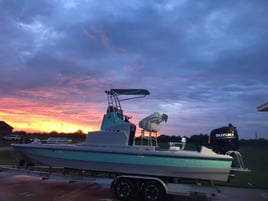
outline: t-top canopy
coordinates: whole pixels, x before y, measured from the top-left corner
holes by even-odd
[[[143,96],[148,95],[151,93],[146,89],[110,89],[109,91],[105,91],[105,93],[110,94],[112,95],[116,93],[118,95],[145,95]]]

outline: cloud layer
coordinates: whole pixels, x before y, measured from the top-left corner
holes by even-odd
[[[264,0],[254,1],[205,1],[197,2],[192,0],[132,1],[49,0],[34,1],[24,0],[0,1],[1,22],[0,43],[0,104],[0,118],[22,129],[36,130],[38,126],[33,122],[57,122],[55,128],[69,126],[74,129],[90,130],[97,128],[106,104],[103,90],[114,88],[148,88],[152,95],[137,103],[129,102],[124,109],[134,117],[135,124],[145,116],[156,111],[168,113],[169,122],[163,126],[161,133],[176,135],[186,135],[208,133],[214,128],[226,125],[230,122],[236,125],[242,138],[253,138],[256,134],[267,139],[268,123],[268,113],[257,113],[256,107],[268,101],[268,81],[267,77],[268,51],[268,15],[267,11],[268,2]],[[53,129],[43,125],[42,129]]]

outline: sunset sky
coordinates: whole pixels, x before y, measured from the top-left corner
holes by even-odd
[[[106,99],[104,91],[111,88],[146,88],[152,93],[147,98],[123,103],[123,108],[127,115],[133,116],[132,121],[136,124],[144,117],[154,112],[169,114],[168,122],[163,124],[159,134],[180,135],[189,136],[193,134],[208,133],[213,129],[231,123],[236,126],[241,138],[268,137],[268,112],[257,112],[256,107],[268,101],[268,0],[223,1],[203,0],[144,0],[116,0],[112,1],[100,0],[0,0],[0,120],[8,122],[16,131],[43,132],[74,132],[80,129],[86,132],[98,129],[103,114],[106,110]]]

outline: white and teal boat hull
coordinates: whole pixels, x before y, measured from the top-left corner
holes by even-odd
[[[19,154],[21,158],[26,158],[32,161],[36,161],[40,163],[52,166],[86,170],[112,172],[126,174],[132,174],[158,176],[168,177],[200,179],[222,181],[227,181],[232,163],[232,157],[216,154],[212,152],[207,153],[191,151],[180,151],[146,150],[133,147],[111,147],[113,148],[92,146],[91,147],[75,145],[61,145],[59,149],[59,145],[37,144],[16,144],[12,146]]]

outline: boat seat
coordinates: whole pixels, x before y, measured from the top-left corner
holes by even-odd
[[[143,129],[144,131],[151,132],[158,132],[160,129],[160,123],[164,121],[167,122],[168,116],[167,114],[161,114],[157,112],[154,113],[146,117],[139,122],[139,127]]]

